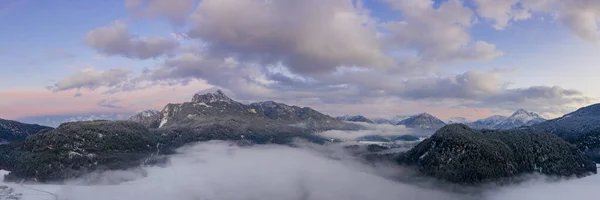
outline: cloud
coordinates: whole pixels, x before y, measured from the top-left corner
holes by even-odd
[[[122,107],[115,104],[119,104],[117,103],[121,102],[121,100],[114,98],[105,98],[107,99],[102,99],[99,101],[97,103],[98,106],[110,108],[122,108]]]
[[[503,72],[495,71],[469,70],[460,74],[447,74],[440,66],[476,61],[488,61],[504,54],[495,44],[472,38],[470,31],[480,18],[492,21],[497,29],[507,28],[514,21],[528,19],[531,14],[559,11],[556,0],[501,0],[497,1],[477,0],[474,5],[458,0],[437,2],[428,0],[417,1],[395,0],[383,0],[395,12],[402,13],[398,19],[376,19],[360,1],[334,0],[325,2],[316,0],[297,1],[209,0],[198,1],[188,0],[169,1],[161,0],[126,0],[125,5],[132,16],[145,18],[166,17],[177,27],[186,27],[169,38],[147,38],[131,35],[122,21],[90,31],[84,40],[102,55],[146,59],[166,55],[153,67],[145,69],[139,76],[110,81],[92,79],[83,84],[64,84],[51,87],[56,91],[83,88],[94,89],[97,85],[106,86],[108,94],[146,89],[157,85],[168,86],[185,86],[195,80],[205,81],[212,86],[227,89],[243,102],[273,100],[322,108],[327,111],[337,113],[326,106],[360,107],[367,114],[372,111],[360,105],[376,102],[397,102],[405,105],[409,101],[417,101],[428,106],[417,106],[423,109],[444,102],[445,106],[463,109],[467,106],[487,110],[512,110],[515,102],[521,102],[524,108],[535,111],[553,112],[569,110],[573,105],[581,105],[586,99],[583,94],[559,93],[551,97],[538,90],[554,90],[549,86],[534,86],[523,88],[512,88],[502,77]],[[589,9],[572,3],[565,3],[570,8]],[[376,110],[378,114],[395,115],[386,111]],[[549,97],[549,103],[538,100]],[[70,82],[71,76],[60,82]]]
[[[112,94],[109,96],[122,101],[118,103],[123,108],[109,108],[96,105],[100,100],[109,98],[105,92],[109,88],[105,85],[93,90],[83,88],[78,92],[86,94],[73,99],[73,92],[67,91],[61,91],[55,92],[41,88],[37,89],[25,88],[24,89],[6,90],[0,91],[0,118],[9,119],[15,119],[32,116],[67,115],[83,115],[91,113],[109,113],[120,112],[133,113],[141,110],[154,109],[160,110],[169,103],[189,101],[194,93],[213,87],[202,81],[194,80],[183,86],[155,85],[151,87],[140,89],[134,92],[123,92]]]
[[[85,37],[84,42],[102,54],[110,56],[118,55],[130,58],[146,59],[158,57],[170,53],[178,47],[178,42],[174,39],[158,37],[140,37],[129,34],[126,24],[120,21],[115,21],[111,26],[100,27],[93,30],[89,31]]]
[[[476,99],[486,97],[500,93],[502,89],[501,87],[502,81],[500,74],[487,72],[483,71],[473,70],[455,76],[434,78],[429,77],[414,79],[406,81],[404,85],[405,89],[402,93],[405,97],[414,99],[435,98]]]
[[[449,99],[462,100],[465,106],[481,108],[502,108],[508,110],[513,110],[524,108],[538,112],[562,113],[569,112],[583,105],[589,104],[591,99],[579,91],[570,89],[565,89],[558,86],[535,86],[519,88],[507,88],[505,83],[502,78],[503,71],[496,70],[488,72],[482,71],[469,71],[455,76],[435,78],[427,78],[405,81],[405,90],[400,93],[404,97],[417,100],[422,99]]]
[[[192,29],[188,35],[192,38],[198,38],[206,41],[211,51],[231,55],[237,55],[239,60],[256,62],[264,64],[276,64],[280,62],[296,73],[307,74],[323,72],[330,72],[341,66],[388,67],[394,65],[393,59],[384,53],[381,42],[377,37],[377,31],[368,17],[353,5],[351,1],[341,0],[321,1],[317,0],[295,1],[290,0],[274,1],[230,0],[203,0],[199,5],[190,19]]]
[[[534,14],[550,14],[581,38],[590,41],[597,41],[599,33],[598,30],[598,23],[600,23],[600,1],[578,0],[571,0],[567,1],[559,0],[475,0],[477,6],[477,10],[480,16],[495,21],[494,27],[497,29],[504,29],[509,23],[510,20],[515,21],[529,19]]]
[[[493,27],[498,30],[502,30],[509,26],[511,21],[516,21],[529,19],[532,15],[529,11],[517,5],[516,5],[521,0],[474,0],[477,7],[477,11],[479,16],[493,20],[495,22]]]
[[[183,25],[192,10],[194,5],[197,0],[125,0],[125,7],[137,17],[165,17],[172,23],[178,25]]]
[[[571,112],[580,107],[591,103],[593,99],[584,95],[580,91],[569,89],[565,89],[558,86],[533,86],[531,87],[512,89],[507,89],[502,93],[484,99],[480,104],[485,104],[486,107],[497,106],[495,107],[515,110],[521,108],[525,108],[533,110],[537,112],[544,113],[546,112],[556,118],[561,113],[566,113]]]
[[[415,49],[421,58],[427,61],[440,63],[456,61],[489,60],[495,57],[502,55],[502,52],[497,50],[495,46],[484,41],[475,41],[472,45],[469,30],[473,23],[473,11],[462,4],[462,1],[456,0],[452,0],[440,3],[439,8],[433,8],[433,1],[416,1],[394,0],[386,0],[392,7],[392,8],[401,12],[403,16],[403,20],[384,23],[383,27],[387,29],[390,33],[390,38],[386,44],[401,48]]]
[[[93,68],[87,68],[72,74],[49,87],[54,92],[61,91],[73,89],[85,89],[94,90],[102,86],[112,87],[121,83],[127,80],[130,70],[122,68],[116,68],[104,71],[97,70]]]
[[[354,122],[361,125],[366,128],[365,130],[355,131],[349,131],[335,130],[325,131],[317,134],[324,137],[343,140],[347,140],[352,141],[365,136],[375,136],[373,135],[382,136],[391,136],[414,135],[422,135],[424,132],[402,126],[396,126],[388,124],[374,124]],[[432,134],[429,131],[428,134]]]

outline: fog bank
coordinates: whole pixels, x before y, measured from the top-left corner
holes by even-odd
[[[433,133],[435,131],[427,131],[410,128],[408,128],[402,125],[400,126],[396,126],[388,124],[372,124],[361,122],[350,122],[361,125],[366,128],[366,130],[350,131],[339,130],[335,130],[325,131],[318,134],[323,137],[344,140],[354,140],[361,137],[377,135],[378,136],[391,136],[414,135],[428,135]]]
[[[31,187],[49,191],[58,195],[59,199],[80,200],[129,200],[134,199],[157,200],[171,199],[184,200],[251,200],[274,199],[309,200],[363,199],[441,200],[467,200],[472,199],[493,200],[516,199],[543,200],[566,199],[596,199],[600,194],[600,176],[593,176],[582,179],[552,182],[535,179],[522,184],[505,187],[492,187],[473,194],[460,194],[427,187],[422,184],[403,183],[380,176],[392,173],[396,170],[401,173],[400,169],[375,169],[348,158],[338,146],[317,146],[310,144],[305,144],[298,148],[276,145],[259,145],[248,147],[238,147],[228,142],[212,141],[197,144],[180,149],[180,154],[171,156],[168,164],[163,167],[148,167],[126,171],[111,171],[93,175],[91,179],[102,185],[86,186],[81,185],[85,180],[73,180],[70,185],[35,185]],[[53,197],[32,191],[12,184],[15,190],[24,194],[38,194],[24,196],[26,200],[53,199]],[[377,173],[382,170],[389,170],[384,173]]]

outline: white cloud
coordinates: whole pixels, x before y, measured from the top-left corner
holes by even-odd
[[[477,7],[477,11],[480,16],[486,18],[492,19],[496,23],[492,26],[498,30],[502,30],[508,26],[509,26],[511,21],[525,20],[530,18],[532,14],[526,9],[520,8],[515,5],[521,0],[474,0]]]
[[[71,75],[59,81],[53,85],[48,88],[54,91],[59,91],[75,89],[88,89],[93,90],[98,88],[102,86],[106,86],[110,87],[115,86],[122,83],[127,80],[130,70],[122,68],[116,68],[105,71],[97,70],[93,68],[86,68]]]
[[[473,11],[462,4],[462,1],[456,0],[444,1],[437,9],[433,7],[433,1],[424,1],[386,0],[392,7],[392,8],[401,12],[403,17],[403,21],[396,21],[388,22],[382,25],[391,33],[388,44],[401,48],[416,49],[420,57],[427,61],[438,63],[442,63],[456,61],[489,60],[502,54],[494,45],[481,41],[475,41],[474,45],[470,45],[472,41],[469,31],[474,22]]]
[[[353,131],[332,130],[319,133],[319,135],[324,137],[329,138],[344,140],[355,140],[361,137],[368,136],[375,136],[373,135],[382,136],[397,136],[408,135],[419,134],[423,133],[415,129],[407,128],[404,126],[396,126],[388,124],[374,124],[354,122],[361,125],[366,128],[365,130]],[[428,133],[431,134],[431,132]]]
[[[276,64],[281,62],[294,72],[306,74],[322,72],[330,72],[341,66],[389,67],[394,65],[394,61],[383,51],[381,42],[377,37],[377,32],[367,15],[354,7],[351,1],[343,0],[332,0],[328,1],[312,0],[299,1],[291,0],[269,1],[239,0],[203,0],[189,20],[193,27],[188,36],[195,38],[199,38],[207,42],[211,51],[236,55],[242,60],[256,62],[264,64]]]
[[[120,21],[116,21],[111,26],[100,27],[93,30],[89,31],[84,40],[86,44],[87,44],[99,52],[99,53],[111,56],[116,55],[132,58],[145,59],[158,57],[172,52],[178,45],[177,41],[171,38],[153,37],[140,37],[129,34],[126,24]]]
[[[482,17],[491,19],[495,21],[494,27],[498,29],[504,29],[511,21],[523,20],[531,18],[532,14],[549,14],[557,19],[570,29],[578,36],[583,39],[590,41],[597,41],[599,33],[598,30],[598,23],[600,23],[600,1],[580,0],[492,0],[476,0],[478,14]]]

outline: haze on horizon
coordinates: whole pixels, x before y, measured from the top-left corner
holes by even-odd
[[[330,115],[359,114],[370,116],[388,116],[429,112],[441,118],[462,117],[477,119],[496,114],[507,115],[521,108],[552,118],[596,102],[600,94],[595,88],[600,60],[598,47],[600,14],[600,1],[574,0],[567,1],[555,0],[322,0],[200,0],[55,1],[7,0],[0,2],[0,63],[0,118],[15,119],[40,116],[62,116],[92,113],[129,113],[149,109],[161,109],[166,103],[189,101],[193,93],[220,88],[237,100],[244,102],[271,100],[314,108]]]

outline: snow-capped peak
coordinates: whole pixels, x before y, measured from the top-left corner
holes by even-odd
[[[230,103],[234,102],[233,100],[224,94],[221,90],[217,90],[217,91],[213,93],[199,94],[194,95],[192,102],[199,103],[206,103],[223,102]]]
[[[147,111],[143,111],[138,114],[142,116],[145,117],[150,117],[160,114],[161,112],[157,110],[145,110]]]
[[[534,120],[545,120],[544,118],[537,114],[532,112],[527,111],[523,109],[519,109],[508,118],[507,120],[511,121],[515,121],[528,122]]]

